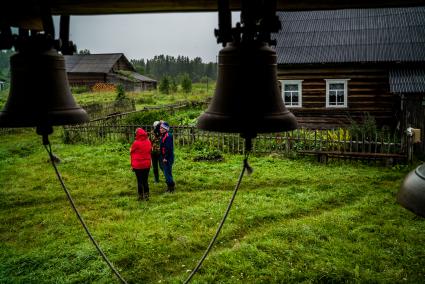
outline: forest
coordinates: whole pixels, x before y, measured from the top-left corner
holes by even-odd
[[[195,57],[193,60],[186,56],[178,56],[177,58],[167,55],[159,55],[151,59],[132,59],[131,62],[139,73],[159,80],[166,76],[173,77],[181,77],[187,74],[193,82],[203,81],[206,77],[212,80],[216,80],[217,76],[217,64],[212,62],[207,63],[203,63],[201,57]]]
[[[131,59],[130,61],[137,71],[139,73],[154,78],[159,81],[164,77],[176,78],[177,81],[181,81],[181,78],[187,76],[194,82],[206,81],[207,77],[210,80],[215,81],[217,77],[217,64],[212,62],[207,63],[203,63],[201,58],[197,57],[190,59],[189,57],[180,55],[176,58],[169,55],[158,55],[151,59]],[[7,50],[5,51],[0,51],[0,80],[8,82],[10,77],[9,70],[9,58],[15,52],[11,50]],[[90,50],[83,50],[78,53],[81,54],[90,54]]]

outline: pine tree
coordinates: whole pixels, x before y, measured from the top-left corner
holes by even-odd
[[[170,80],[170,90],[172,93],[176,93],[178,89],[178,85],[175,79],[176,78],[171,77]]]
[[[165,76],[176,78],[181,78],[184,74],[188,75],[192,82],[199,82],[205,75],[214,80],[215,80],[217,75],[217,64],[212,62],[207,63],[203,63],[201,57],[196,57],[192,60],[186,56],[179,56],[176,58],[172,56],[160,54],[162,55],[157,55],[152,59],[147,59],[131,60],[131,62],[137,71],[140,73],[156,79],[160,81]],[[181,79],[176,81],[181,82]]]
[[[169,94],[170,90],[170,81],[168,77],[169,76],[164,76],[160,81],[159,86],[159,90],[160,92],[165,94]]]
[[[190,93],[192,90],[192,82],[188,74],[183,74],[181,84],[183,92],[188,93]]]

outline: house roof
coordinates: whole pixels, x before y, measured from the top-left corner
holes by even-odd
[[[284,12],[278,12],[282,25],[281,31],[276,35],[277,43],[276,50],[279,64],[324,63],[377,62],[425,62],[425,7],[406,8],[383,8],[316,11]]]
[[[110,54],[85,54],[65,55],[66,69],[68,73],[107,73],[111,72],[114,65],[121,59],[125,61],[129,67],[135,71],[133,66],[129,63],[127,59],[123,53],[114,53]]]
[[[150,82],[156,82],[158,81],[151,78],[145,76],[135,72],[132,72],[131,74],[133,78],[137,79],[141,81]]]
[[[134,82],[157,82],[157,81],[148,77],[142,75],[136,72],[126,72],[126,74],[118,72],[119,73],[109,73],[108,76],[112,76],[120,79],[125,81]]]
[[[425,93],[425,69],[418,69],[398,69],[390,70],[389,75],[390,93],[400,93],[404,94],[409,93]]]

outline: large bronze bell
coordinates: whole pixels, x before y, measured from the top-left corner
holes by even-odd
[[[292,130],[297,128],[296,117],[285,108],[277,83],[277,65],[276,52],[266,43],[253,41],[241,43],[229,43],[219,53],[219,62],[217,84],[215,94],[207,110],[198,119],[198,127],[204,130],[221,132],[240,133],[245,137],[255,137],[257,133],[279,132]]]
[[[400,189],[397,195],[397,202],[401,205],[407,209],[420,216],[425,217],[425,163],[418,167],[414,170],[410,172],[404,180]]]
[[[3,109],[0,113],[0,127],[50,127],[54,125],[67,125],[81,123],[88,121],[89,119],[86,111],[77,105],[70,91],[65,66],[65,58],[52,48],[44,49],[31,49],[27,48],[19,51],[10,58],[11,78],[11,85],[8,99]]]

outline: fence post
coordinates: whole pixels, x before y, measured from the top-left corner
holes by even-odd
[[[192,145],[195,141],[196,139],[194,128],[195,127],[191,127],[190,130],[191,143]]]
[[[336,149],[337,151],[341,151],[341,137],[340,133],[341,134],[339,130],[339,127],[336,131],[338,136],[338,141]]]
[[[407,131],[407,154],[408,162],[411,163],[412,163],[413,159],[413,133],[408,131]]]
[[[343,137],[344,135],[343,144],[343,151],[346,152],[346,146],[347,148],[346,142],[347,144],[347,132],[345,128],[343,130]]]
[[[374,152],[377,153],[377,149],[378,139],[378,133],[376,130],[375,132],[374,147]]]
[[[324,147],[323,144],[324,143],[322,137],[323,139],[323,130],[321,129],[318,130],[319,151],[322,151]]]

